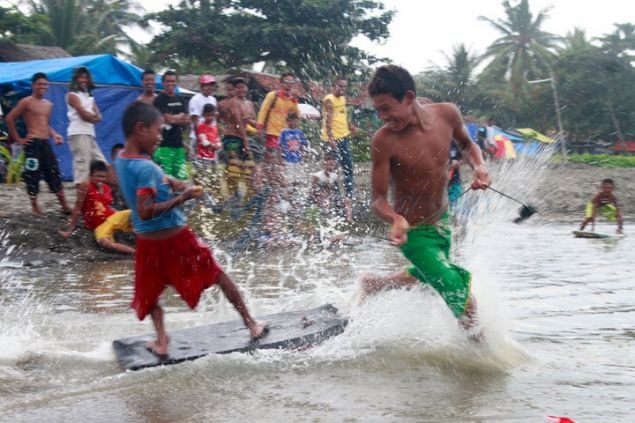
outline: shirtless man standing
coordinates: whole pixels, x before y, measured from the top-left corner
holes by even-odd
[[[60,175],[57,159],[48,141],[51,136],[57,145],[63,144],[63,138],[50,125],[50,121],[53,105],[50,101],[44,98],[49,86],[47,75],[39,72],[32,76],[32,95],[20,100],[16,106],[5,118],[10,136],[18,143],[24,146],[25,157],[24,172],[24,179],[30,199],[33,213],[38,214],[43,214],[37,202],[37,196],[39,192],[39,183],[42,178],[47,182],[51,191],[56,194],[64,214],[70,214],[71,210],[66,200]],[[25,138],[20,137],[16,129],[15,120],[21,117],[24,119],[27,129],[27,133]]]
[[[246,101],[244,94],[239,87],[246,84],[243,78],[236,78],[230,82],[233,88],[233,96],[222,101],[219,105],[219,118],[224,124],[222,141],[225,159],[227,160],[227,170],[229,179],[237,179],[240,175],[240,168],[247,175],[254,172],[253,163],[250,170],[247,165],[250,154],[250,140],[247,134],[247,124],[253,119],[253,115],[250,117],[245,106]]]
[[[412,265],[407,269],[386,277],[367,276],[362,279],[362,294],[364,298],[381,290],[408,287],[418,283],[428,284],[438,292],[464,328],[468,329],[475,325],[476,305],[470,291],[471,276],[469,272],[449,261],[451,234],[448,213],[448,157],[452,139],[455,139],[464,157],[474,170],[472,189],[486,189],[491,181],[479,149],[471,140],[456,105],[441,103],[420,105],[417,101],[414,80],[405,69],[390,64],[377,69],[370,83],[368,90],[379,117],[386,124],[375,133],[372,143],[372,181],[373,209],[377,216],[391,225],[388,237],[391,244],[398,246]],[[394,202],[390,205],[387,198],[389,185],[393,186]]]

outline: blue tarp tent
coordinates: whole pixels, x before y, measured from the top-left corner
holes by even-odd
[[[76,57],[29,61],[0,63],[0,96],[8,95],[20,98],[30,94],[31,90],[31,76],[38,71],[46,73],[50,82],[50,87],[46,96],[54,105],[50,125],[66,139],[66,130],[68,123],[65,98],[74,67],[84,66],[89,69],[97,88],[93,91],[96,101],[104,119],[96,125],[97,141],[107,159],[110,159],[110,151],[113,144],[125,142],[121,126],[121,117],[126,106],[134,101],[141,92],[140,82],[142,69],[119,59],[112,55],[92,55]],[[72,157],[66,141],[63,145],[53,147],[58,158],[63,179],[72,181]]]

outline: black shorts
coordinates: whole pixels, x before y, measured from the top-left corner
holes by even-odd
[[[28,195],[37,195],[39,192],[39,180],[44,179],[53,193],[57,193],[61,192],[63,188],[57,159],[48,141],[43,139],[32,139],[30,143],[26,144],[24,147],[25,158],[23,175],[27,190]]]

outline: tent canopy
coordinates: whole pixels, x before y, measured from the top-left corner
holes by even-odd
[[[93,93],[104,120],[95,125],[97,142],[106,158],[110,158],[110,151],[113,145],[124,142],[121,119],[126,106],[135,101],[141,91],[141,69],[111,55],[90,55],[76,57],[29,61],[0,63],[0,95],[14,95],[20,98],[31,94],[31,76],[37,72],[45,72],[50,82],[49,90],[45,97],[53,103],[53,110],[51,118],[51,126],[66,139],[66,130],[68,126],[67,109],[65,98],[74,67],[85,66],[90,70],[96,87]],[[58,159],[63,180],[72,180],[72,157],[67,142],[59,146],[52,146]]]
[[[112,55],[91,55],[85,56],[18,62],[0,63],[0,85],[10,85],[13,90],[20,92],[30,92],[32,75],[37,72],[45,72],[50,82],[56,82],[69,83],[72,76],[73,69],[82,65],[89,69],[96,84],[101,85],[140,86],[141,69],[119,59]]]
[[[555,140],[531,128],[517,128],[516,131],[529,138],[545,143],[553,143],[556,141]]]

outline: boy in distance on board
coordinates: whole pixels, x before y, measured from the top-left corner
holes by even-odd
[[[471,329],[476,325],[476,303],[470,292],[471,274],[449,261],[451,234],[448,212],[448,159],[451,142],[454,137],[464,157],[474,170],[472,189],[486,189],[490,184],[490,178],[479,148],[470,139],[457,106],[448,103],[422,104],[417,101],[414,81],[408,71],[397,66],[388,65],[377,68],[368,89],[375,108],[385,125],[375,133],[372,143],[372,187],[373,209],[377,216],[391,225],[388,237],[391,244],[399,247],[404,255],[412,264],[408,269],[385,277],[367,276],[362,279],[362,299],[381,290],[414,286],[418,282],[430,285],[438,292],[464,328]],[[389,186],[393,187],[394,201],[391,206],[388,201]],[[481,334],[473,334],[473,338],[478,339]]]
[[[159,111],[146,103],[136,102],[127,107],[123,116],[123,128],[126,139],[125,147],[115,164],[123,195],[132,211],[132,221],[137,237],[135,260],[135,287],[132,306],[141,321],[149,313],[158,337],[146,346],[156,354],[162,356],[168,353],[169,340],[164,323],[163,309],[159,303],[159,298],[166,285],[173,286],[190,308],[196,307],[203,291],[215,284],[219,285],[225,296],[234,306],[242,318],[252,338],[256,339],[266,335],[267,327],[253,318],[235,284],[215,261],[207,245],[195,235],[186,223],[186,218],[179,205],[201,194],[203,188],[196,186],[189,186],[185,183],[169,177],[149,158],[160,143],[162,118]]]
[[[590,200],[586,207],[586,211],[585,218],[580,227],[580,231],[584,230],[587,224],[591,223],[594,231],[595,221],[598,214],[605,216],[610,221],[617,221],[617,234],[622,234],[623,226],[623,220],[616,196],[613,194],[615,187],[614,180],[607,178],[601,181],[600,191]]]

